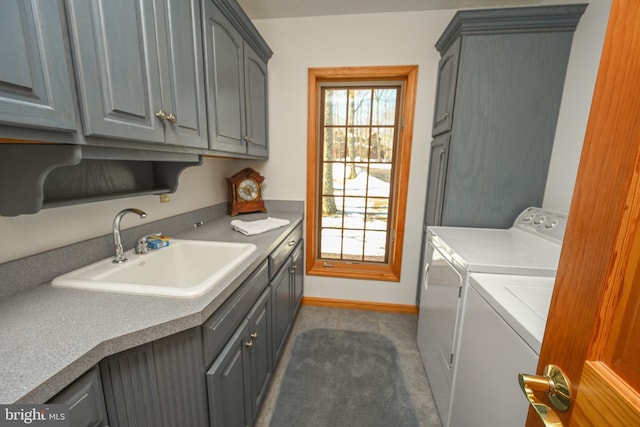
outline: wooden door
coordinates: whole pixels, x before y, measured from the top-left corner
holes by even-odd
[[[558,413],[565,426],[640,426],[640,251],[640,59],[640,3],[636,0],[614,0],[612,7],[574,194],[537,373],[547,364],[557,364],[567,375],[571,383],[572,401],[568,412]],[[527,426],[543,425],[530,410]],[[547,396],[539,396],[548,403]]]

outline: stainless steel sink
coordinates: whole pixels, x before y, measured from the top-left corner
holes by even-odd
[[[52,280],[52,286],[121,293],[138,294],[186,298],[202,295],[236,267],[243,263],[256,249],[255,244],[183,240],[172,239],[169,246],[151,251],[147,254],[139,255],[132,250],[126,253],[127,261],[121,264],[114,264],[111,257],[60,276]]]

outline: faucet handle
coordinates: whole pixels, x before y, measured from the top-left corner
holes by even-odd
[[[148,253],[148,249],[147,244],[148,238],[153,237],[160,236],[163,234],[161,233],[152,233],[154,234],[149,234],[144,236],[139,239],[138,240],[136,244],[135,251],[136,254],[144,254]]]

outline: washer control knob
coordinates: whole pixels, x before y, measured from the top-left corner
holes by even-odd
[[[546,221],[546,216],[542,215],[538,216],[534,216],[533,220],[533,224],[536,226],[538,226],[542,224]]]
[[[551,229],[557,226],[558,224],[558,220],[556,219],[549,219],[545,222],[544,227],[546,229]]]

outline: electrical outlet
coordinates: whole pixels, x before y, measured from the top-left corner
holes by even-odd
[[[160,203],[166,203],[170,202],[170,195],[168,194],[162,194],[158,197],[160,197]]]

